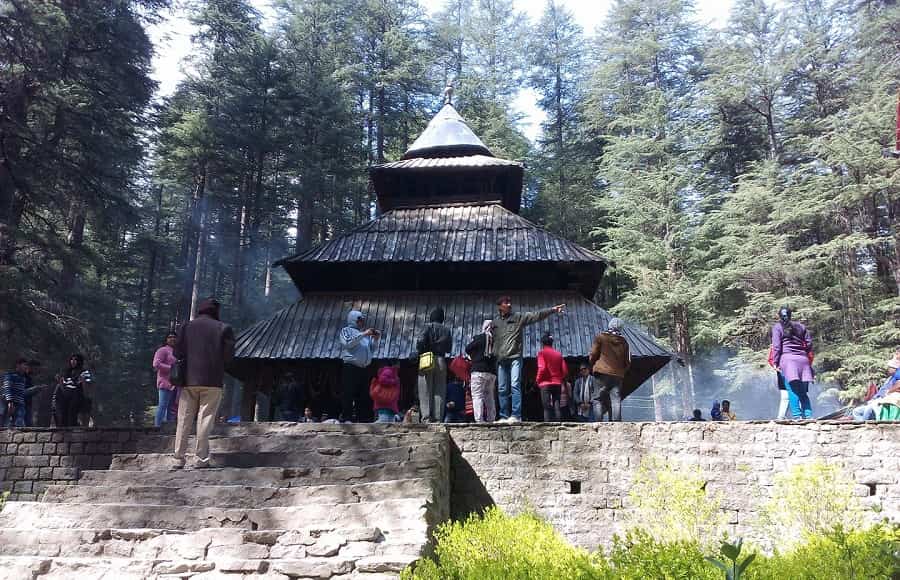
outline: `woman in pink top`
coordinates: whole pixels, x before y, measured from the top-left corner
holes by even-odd
[[[177,336],[173,333],[166,335],[165,344],[158,349],[155,353],[152,366],[157,372],[157,386],[159,398],[159,402],[155,418],[155,426],[159,427],[164,422],[175,418],[169,416],[169,408],[176,391],[170,380],[170,371],[176,360],[173,350]]]
[[[541,393],[541,397],[545,422],[561,420],[560,402],[562,386],[568,374],[568,367],[561,353],[553,348],[553,336],[546,332],[541,339],[542,347],[537,356],[537,372],[536,381]]]

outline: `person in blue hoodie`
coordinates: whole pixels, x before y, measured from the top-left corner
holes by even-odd
[[[366,316],[358,310],[351,310],[347,316],[347,325],[339,332],[339,342],[341,346],[342,372],[341,421],[350,423],[355,419],[359,422],[370,422],[372,414],[372,403],[369,396],[369,367],[372,362],[376,345],[381,333],[373,328],[366,328]]]

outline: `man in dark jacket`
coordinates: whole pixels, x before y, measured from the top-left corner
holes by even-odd
[[[436,308],[431,312],[428,323],[424,328],[417,341],[417,350],[420,356],[428,351],[434,353],[434,364],[432,368],[421,375],[418,380],[418,393],[422,422],[439,422],[443,420],[447,388],[447,366],[446,357],[452,348],[451,329],[444,324],[445,317],[443,308]]]
[[[200,303],[197,316],[180,329],[174,350],[176,359],[186,361],[185,379],[179,403],[175,444],[175,470],[184,467],[187,441],[196,419],[197,425],[197,442],[196,455],[198,459],[197,468],[209,467],[209,435],[214,424],[223,390],[225,368],[233,359],[235,339],[232,328],[219,320],[220,304],[215,298],[208,298]]]

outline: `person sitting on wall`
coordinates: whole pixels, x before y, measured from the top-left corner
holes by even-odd
[[[737,419],[736,415],[731,409],[729,400],[723,400],[721,404],[721,408],[720,410],[723,421],[736,421]]]
[[[457,378],[453,378],[447,385],[447,391],[445,409],[443,417],[443,421],[447,423],[460,423],[465,422],[465,384]]]
[[[609,322],[605,331],[601,332],[595,337],[589,357],[589,363],[592,367],[595,378],[602,387],[601,403],[609,396],[610,406],[611,421],[621,421],[621,411],[623,395],[623,382],[631,364],[631,360],[629,346],[622,333],[623,322],[617,318],[612,318]]]
[[[381,333],[373,328],[365,328],[366,316],[358,310],[351,310],[347,316],[347,325],[338,333],[343,363],[342,370],[342,380],[341,421],[352,422],[354,418],[360,422],[367,422],[371,415],[371,402],[368,395],[369,379],[369,367],[372,361],[376,345]]]
[[[318,419],[315,416],[313,411],[311,407],[307,406],[304,410],[303,414],[298,420],[299,423],[317,423]]]
[[[522,420],[522,372],[523,360],[522,349],[524,328],[547,318],[554,313],[560,314],[564,312],[565,304],[561,304],[536,312],[514,312],[510,296],[501,296],[497,302],[499,316],[493,320],[493,338],[494,352],[498,368],[498,385],[501,422],[518,422]]]
[[[694,409],[692,418],[689,419],[689,421],[705,421],[705,420],[702,416],[702,411],[699,409]]]

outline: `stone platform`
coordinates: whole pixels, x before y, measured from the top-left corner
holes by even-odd
[[[210,444],[218,469],[168,471],[173,435],[153,429],[0,430],[0,490],[13,492],[0,517],[0,579],[187,579],[396,578],[401,568],[427,551],[430,533],[436,523],[496,505],[511,513],[530,508],[552,523],[570,542],[589,549],[610,545],[613,535],[625,532],[631,510],[629,495],[634,474],[647,456],[700,468],[707,492],[721,497],[730,535],[755,541],[759,508],[771,495],[776,476],[795,465],[820,459],[839,466],[852,481],[869,518],[900,521],[900,423],[774,422],[752,421],[728,423],[652,423],[453,425],[341,425],[261,423],[217,427]]]
[[[82,470],[77,485],[48,484],[41,501],[10,501],[0,513],[0,579],[196,579],[258,579],[329,578],[377,580],[394,577],[427,548],[432,527],[449,516],[448,438],[446,432],[390,425],[300,425],[268,423],[217,427],[210,446],[216,468],[171,471],[173,436],[147,432],[132,440],[134,453],[111,454],[109,470]]]

